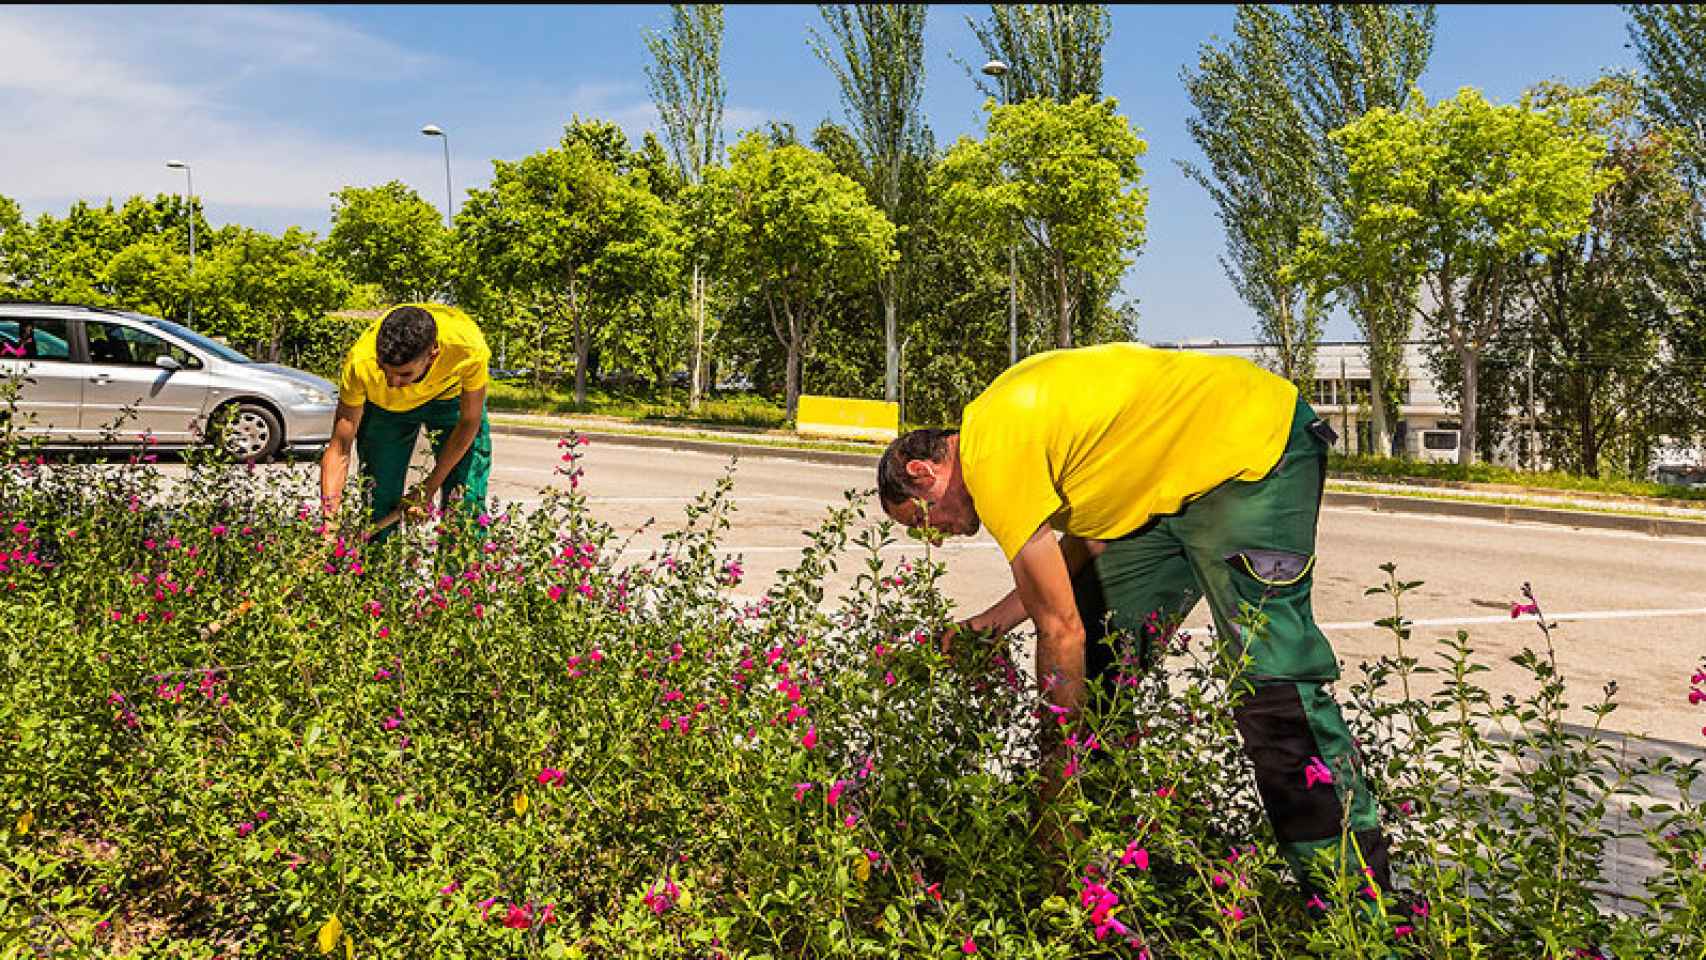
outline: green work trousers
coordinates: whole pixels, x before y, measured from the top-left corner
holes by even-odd
[[[390,411],[371,403],[366,404],[355,439],[362,480],[372,483],[371,515],[375,523],[391,513],[401,502],[416,441],[422,426],[429,430],[435,455],[441,454],[460,417],[460,399],[452,398],[430,401],[409,411]],[[442,488],[442,507],[448,512],[458,499],[469,517],[484,511],[491,465],[491,439],[486,413],[482,408],[480,428],[470,448],[451,471]],[[380,540],[398,528],[394,525],[376,535]]]
[[[1172,513],[1114,541],[1073,582],[1088,639],[1087,674],[1107,684],[1114,673],[1115,653],[1103,639],[1110,627],[1136,639],[1145,665],[1161,653],[1171,628],[1206,596],[1224,655],[1242,663],[1247,694],[1233,712],[1246,752],[1253,764],[1258,789],[1284,855],[1306,884],[1317,851],[1339,849],[1347,812],[1363,862],[1352,853],[1348,868],[1359,871],[1366,862],[1384,888],[1389,880],[1387,849],[1355,744],[1327,684],[1339,677],[1337,657],[1314,620],[1310,600],[1317,520],[1332,434],[1300,397],[1283,454],[1269,473],[1256,482],[1227,481]],[[1251,637],[1240,624],[1246,610],[1259,610],[1266,624]],[[1332,784],[1313,783],[1306,773],[1316,758],[1332,773]]]

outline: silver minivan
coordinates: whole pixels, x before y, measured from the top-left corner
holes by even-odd
[[[135,443],[145,435],[163,446],[185,446],[206,441],[211,424],[224,424],[218,435],[226,452],[238,460],[266,460],[285,447],[320,447],[329,440],[336,403],[336,386],[322,377],[281,365],[256,362],[236,350],[170,321],[130,311],[67,305],[0,302],[0,385],[16,381],[15,428],[25,437],[38,438],[47,446]]]

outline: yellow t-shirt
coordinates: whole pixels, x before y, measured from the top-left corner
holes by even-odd
[[[427,310],[435,320],[439,355],[421,381],[398,388],[389,387],[377,359],[376,342],[382,319],[368,328],[351,348],[343,363],[339,384],[339,403],[348,406],[361,406],[368,402],[393,412],[409,411],[433,400],[457,397],[464,392],[485,388],[489,382],[488,364],[491,352],[477,325],[459,308],[436,304],[412,304]]]
[[[1259,480],[1277,463],[1287,441],[1298,395],[1294,384],[1242,359],[1118,343],[1035,354],[1004,372],[964,410],[959,446],[963,476],[979,516],[1010,561],[1042,524],[1087,539],[1112,539],[1131,533],[1156,516],[1170,513],[1227,480]]]

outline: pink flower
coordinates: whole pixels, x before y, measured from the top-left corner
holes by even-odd
[[[380,616],[383,608],[382,604],[376,600],[371,600],[366,603],[366,608],[370,615],[376,618]]]
[[[439,890],[440,895],[451,896],[461,889],[460,881],[453,881]]]
[[[1227,908],[1222,908],[1222,913],[1231,918],[1234,922],[1238,922],[1244,919],[1246,915],[1240,907],[1234,906]]]
[[[564,588],[560,585],[552,585],[546,590],[550,600],[555,601],[559,601],[565,593]]]
[[[1134,866],[1141,871],[1147,871],[1149,867],[1149,855],[1146,849],[1138,846],[1139,840],[1133,840],[1128,845],[1121,858],[1122,865],[1129,866]]]
[[[795,706],[790,708],[785,717],[785,721],[790,724],[809,715],[809,711],[803,707]]]
[[[1524,614],[1529,614],[1538,615],[1538,609],[1536,604],[1530,603],[1526,604],[1513,604],[1510,613],[1510,618],[1515,619]]]
[[[1690,682],[1694,684],[1706,684],[1706,672],[1698,672],[1693,674]]]
[[[211,536],[218,537],[222,536],[228,531],[228,527],[224,524],[215,524],[210,529]]]
[[[1312,895],[1307,904],[1308,907],[1326,912],[1329,908],[1328,904],[1317,895]]]
[[[1174,794],[1174,789],[1170,786],[1164,786],[1157,789],[1155,793],[1156,797],[1164,799],[1169,798]]]
[[[884,680],[885,685],[894,686],[897,681],[895,674],[891,671],[885,671]]]
[[[545,766],[537,776],[537,782],[542,785],[561,786],[567,778],[563,770]]]
[[[1401,939],[1406,937],[1414,932],[1414,926],[1407,924],[1400,924],[1394,927],[1394,937]]]
[[[239,837],[245,837],[252,833],[256,825],[252,822],[246,821],[239,824],[236,829],[236,832]]]
[[[836,806],[845,788],[850,785],[850,781],[842,780],[837,780],[829,789],[826,797],[828,804],[832,807]]]
[[[504,927],[512,929],[528,929],[532,926],[531,905],[515,905],[511,904],[503,923]]]
[[[1306,789],[1312,789],[1318,784],[1333,784],[1333,776],[1330,770],[1319,757],[1311,757],[1305,772]]]
[[[815,748],[818,740],[815,729],[815,724],[808,729],[801,741],[802,746],[808,750]]]
[[[1399,803],[1399,809],[1406,815],[1413,815],[1415,811],[1415,807],[1413,802],[1409,800],[1404,800]]]
[[[1689,693],[1689,701],[1691,705],[1696,705],[1702,702],[1706,702],[1706,692],[1696,689],[1691,689]]]
[[[813,783],[809,782],[795,783],[795,791],[794,798],[796,802],[802,801],[806,793],[813,788]]]
[[[969,955],[978,953],[978,949],[972,937],[968,935],[963,941],[961,945],[961,949],[963,953]]]
[[[858,818],[856,815],[849,813],[843,819],[843,825],[848,829],[853,829],[858,824]]]
[[[666,877],[663,882],[663,887],[660,892],[656,883],[649,887],[643,899],[646,904],[655,915],[660,915],[673,907],[679,895],[678,887],[671,880]]]
[[[392,675],[388,670],[381,668],[375,671],[374,678],[375,681],[385,681],[390,679]]]

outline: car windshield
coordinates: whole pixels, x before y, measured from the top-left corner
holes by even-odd
[[[255,363],[252,359],[226,345],[207,337],[177,323],[159,318],[136,313],[128,313],[127,316],[164,331],[227,362],[240,363]]]

